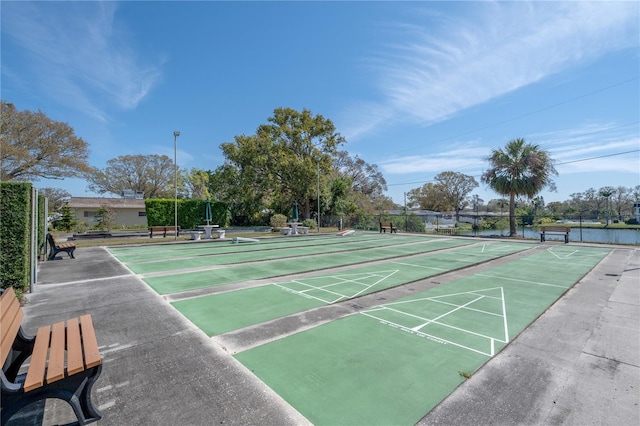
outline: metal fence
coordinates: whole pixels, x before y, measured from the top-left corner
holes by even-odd
[[[323,216],[321,226],[324,228],[351,229],[373,231],[379,231],[379,225],[381,221],[390,222],[402,232],[483,237],[506,237],[510,235],[509,224],[509,215],[500,213],[490,214],[462,212],[457,219],[455,214],[421,213],[408,212],[404,214],[387,214],[371,216]],[[619,218],[609,220],[591,216],[578,215],[565,217],[559,220],[554,220],[547,217],[538,217],[531,215],[516,216],[517,235],[522,238],[540,240],[540,227],[544,225],[565,225],[571,227],[570,241],[618,244],[640,245],[640,228],[617,228],[616,224],[625,222]],[[558,240],[564,239],[558,235]],[[546,238],[551,241],[554,237]],[[631,218],[621,218],[627,220]]]

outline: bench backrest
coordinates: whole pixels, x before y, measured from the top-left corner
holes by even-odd
[[[47,233],[47,240],[51,246],[51,247],[55,248],[56,247],[56,243],[54,238],[52,234],[51,233]]]
[[[152,226],[148,229],[155,231],[175,231],[176,227],[174,226]],[[177,229],[180,230],[180,226],[178,226]]]
[[[24,317],[24,313],[16,296],[13,288],[6,288],[0,297],[0,335],[0,363],[4,365],[10,352],[19,330]]]
[[[543,232],[549,231],[552,232],[565,232],[569,233],[571,229],[571,227],[565,226],[542,226],[541,228]]]
[[[380,226],[383,227],[391,227],[393,226],[392,222],[380,222]]]

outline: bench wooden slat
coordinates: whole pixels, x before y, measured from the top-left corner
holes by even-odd
[[[564,235],[564,240],[565,244],[569,242],[569,234],[572,228],[568,226],[560,226],[554,225],[556,226],[541,226],[540,241],[542,242],[546,241],[546,234],[560,234]]]
[[[2,330],[2,340],[0,343],[0,360],[3,365],[7,359],[9,353],[20,328],[24,314],[20,306],[20,304],[12,288],[8,288],[2,295],[0,306],[1,312],[1,318],[0,327]]]
[[[40,327],[34,337],[28,336],[24,333],[21,323],[24,313],[13,290],[9,288],[0,296],[1,318],[0,331],[3,352],[2,373],[2,425],[5,423],[24,407],[47,398],[61,398],[71,405],[79,424],[87,424],[101,419],[102,415],[91,401],[91,390],[101,372],[101,361],[95,332],[90,314],[51,325]],[[26,376],[19,373],[26,365],[25,360],[29,360]]]
[[[44,384],[45,371],[50,338],[51,334],[51,326],[43,326],[38,329],[34,346],[27,374],[24,384],[24,390],[27,392],[40,387]]]
[[[90,368],[101,364],[101,359],[98,347],[97,340],[91,316],[89,313],[80,317],[80,321],[81,327],[84,352],[84,356],[86,368]]]
[[[65,356],[65,322],[60,322],[53,324],[52,329],[49,359],[46,378],[48,384],[64,378]]]
[[[79,323],[78,318],[74,318],[67,321],[66,329],[67,351],[67,374],[71,375],[84,370],[83,354],[82,347]]]

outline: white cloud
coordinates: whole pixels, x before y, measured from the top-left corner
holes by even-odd
[[[556,166],[560,175],[565,175],[579,173],[596,173],[600,172],[619,173],[626,173],[635,174],[636,178],[634,186],[640,184],[640,154],[636,152],[617,156],[593,159],[588,161],[582,161]]]
[[[473,173],[478,173],[479,165],[481,159],[487,156],[491,152],[488,148],[473,146],[475,145],[470,143],[448,151],[430,154],[429,156],[410,156],[398,157],[383,161],[378,163],[384,174],[410,174],[414,173],[431,174],[437,174],[446,170],[455,171],[466,174]]]
[[[23,57],[34,64],[32,74],[20,76],[31,80],[31,84],[61,103],[80,110],[103,121],[107,120],[109,108],[132,109],[147,95],[162,76],[157,65],[142,63],[133,48],[129,36],[116,25],[117,2],[48,3],[10,2],[3,5],[3,34],[15,42]],[[98,101],[106,96],[107,102]]]
[[[379,116],[386,119],[375,121],[375,116],[369,118],[365,125],[359,125],[357,116],[349,118],[354,127],[372,131],[392,118],[409,120],[416,123],[429,124],[446,119],[467,108],[481,104],[584,62],[596,59],[605,53],[637,45],[637,22],[638,7],[635,2],[509,2],[487,3],[482,2],[469,5],[469,16],[455,15],[437,20],[430,14],[423,16],[425,21],[412,25],[398,25],[402,38],[410,41],[394,44],[369,62],[379,76],[378,87],[382,100],[364,110],[387,111]]]
[[[580,127],[567,129],[534,135],[533,139],[544,149],[548,150],[552,158],[558,163],[557,168],[558,172],[564,174],[590,172],[623,172],[640,174],[640,139],[638,131],[638,123],[633,123],[626,125],[619,125],[615,123],[590,123]]]

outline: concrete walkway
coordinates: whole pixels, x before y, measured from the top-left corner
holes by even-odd
[[[154,292],[102,248],[76,249],[76,260],[67,258],[43,263],[39,272],[39,280],[25,307],[27,332],[34,333],[38,326],[86,313],[92,313],[104,364],[103,371],[94,389],[94,401],[104,415],[98,425],[214,425],[303,425],[309,422],[230,355],[225,348],[206,336],[178,313],[165,299]],[[493,425],[512,424],[640,424],[640,249],[622,247],[616,249],[581,281],[497,356],[490,361],[422,420],[419,424]],[[48,401],[44,410],[33,410],[20,418],[14,418],[13,424],[66,424],[76,420],[66,403]]]
[[[42,263],[38,281],[25,309],[27,332],[34,333],[39,326],[86,313],[92,314],[103,360],[103,371],[94,388],[94,402],[104,415],[97,425],[271,425],[306,424],[306,420],[225,351],[184,318],[166,301],[130,272],[102,248],[82,248],[75,251],[76,260],[64,256],[59,260]],[[47,401],[43,420],[31,417],[35,424],[65,424],[75,421],[75,415],[65,402]],[[26,424],[28,419],[12,419],[13,424]]]

